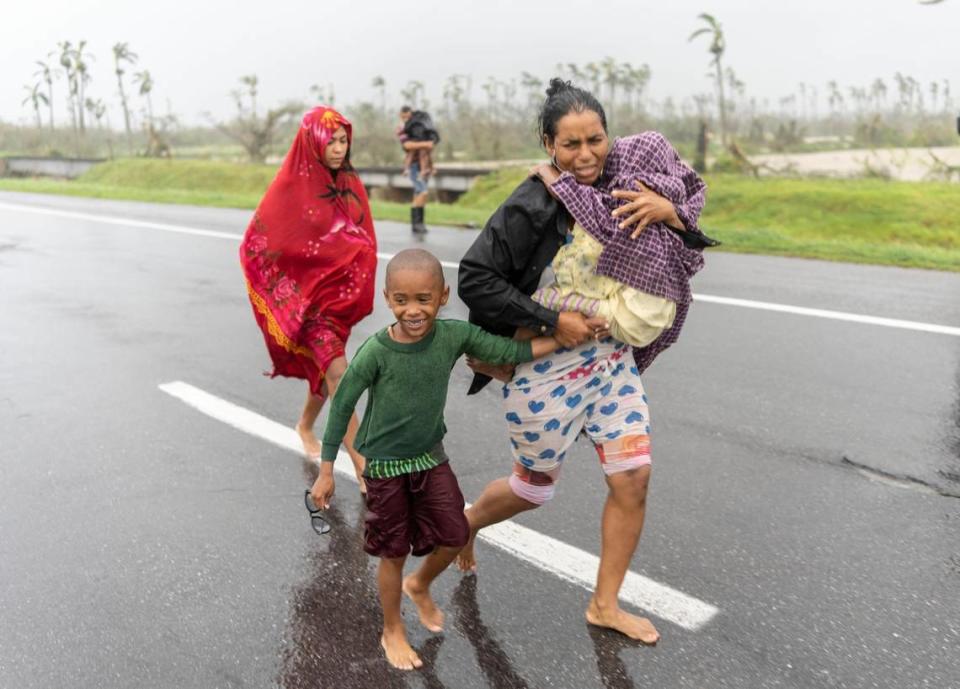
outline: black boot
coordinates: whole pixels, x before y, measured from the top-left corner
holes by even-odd
[[[424,223],[424,207],[411,207],[411,214],[412,232],[416,234],[425,234],[428,230]]]

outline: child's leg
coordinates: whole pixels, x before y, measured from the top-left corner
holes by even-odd
[[[590,298],[575,292],[564,294],[555,284],[537,289],[531,296],[533,300],[546,307],[555,311],[576,311],[588,317],[602,315],[600,311],[604,300],[594,298]]]
[[[443,631],[444,613],[437,607],[430,594],[429,588],[434,579],[452,563],[460,551],[462,547],[453,547],[439,546],[424,559],[419,568],[413,573],[404,578],[402,585],[403,591],[417,607],[420,621],[429,631],[436,633]]]
[[[459,485],[448,461],[437,466],[412,476],[411,509],[415,527],[412,540],[413,554],[426,556],[417,570],[403,580],[403,590],[417,607],[421,623],[432,632],[442,632],[444,616],[432,599],[429,588],[438,575],[448,567],[469,539],[469,525],[463,512],[465,504]],[[438,443],[429,453],[438,459],[447,459],[442,444]]]
[[[408,642],[401,614],[402,574],[405,558],[381,558],[377,577],[379,594],[384,620],[381,643],[388,661],[393,667],[403,670],[411,670],[422,666],[422,661]]]

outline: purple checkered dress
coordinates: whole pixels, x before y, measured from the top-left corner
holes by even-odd
[[[580,226],[603,245],[596,272],[639,290],[675,301],[677,308],[674,324],[646,347],[634,349],[634,357],[641,372],[646,369],[657,355],[676,341],[685,320],[692,297],[688,280],[705,265],[701,250],[686,247],[677,233],[662,223],[650,224],[636,240],[630,238],[631,231],[617,228],[618,219],[611,217],[611,212],[622,203],[610,195],[614,189],[636,190],[635,180],[639,180],[650,189],[671,201],[688,231],[699,233],[698,219],[705,202],[706,185],[696,172],[684,163],[667,139],[656,131],[616,139],[606,160],[603,173],[595,186],[579,185],[571,173],[564,172],[551,189]]]

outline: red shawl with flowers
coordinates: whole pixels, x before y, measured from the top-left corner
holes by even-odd
[[[323,162],[323,151],[335,131],[343,125],[352,145],[352,125],[332,108],[318,107],[306,113],[294,143],[256,211],[241,243],[240,258],[257,323],[263,332],[274,367],[273,374],[308,379],[312,393],[320,396],[323,377],[331,361],[342,355],[352,326],[372,312],[376,269],[376,240],[366,192],[359,178],[346,159],[340,171],[332,172]]]

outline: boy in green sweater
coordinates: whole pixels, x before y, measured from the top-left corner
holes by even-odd
[[[422,666],[422,661],[408,643],[401,615],[401,596],[404,592],[416,606],[421,623],[431,632],[442,632],[444,616],[431,598],[429,584],[448,566],[469,539],[469,528],[464,513],[464,500],[441,443],[446,431],[443,415],[450,373],[455,362],[463,354],[494,363],[522,363],[554,352],[559,344],[550,336],[521,342],[488,334],[479,327],[460,320],[437,320],[437,313],[450,297],[440,263],[432,254],[419,248],[399,252],[387,265],[384,295],[397,321],[366,340],[350,363],[333,397],[323,439],[320,472],[311,492],[316,505],[325,509],[334,493],[333,465],[355,406],[365,389],[368,393],[366,409],[354,445],[367,460],[364,476],[367,489],[365,552],[380,558],[378,585],[384,620],[381,642],[390,665],[408,671]],[[411,550],[415,556],[427,556],[415,572],[403,578],[404,561]]]

